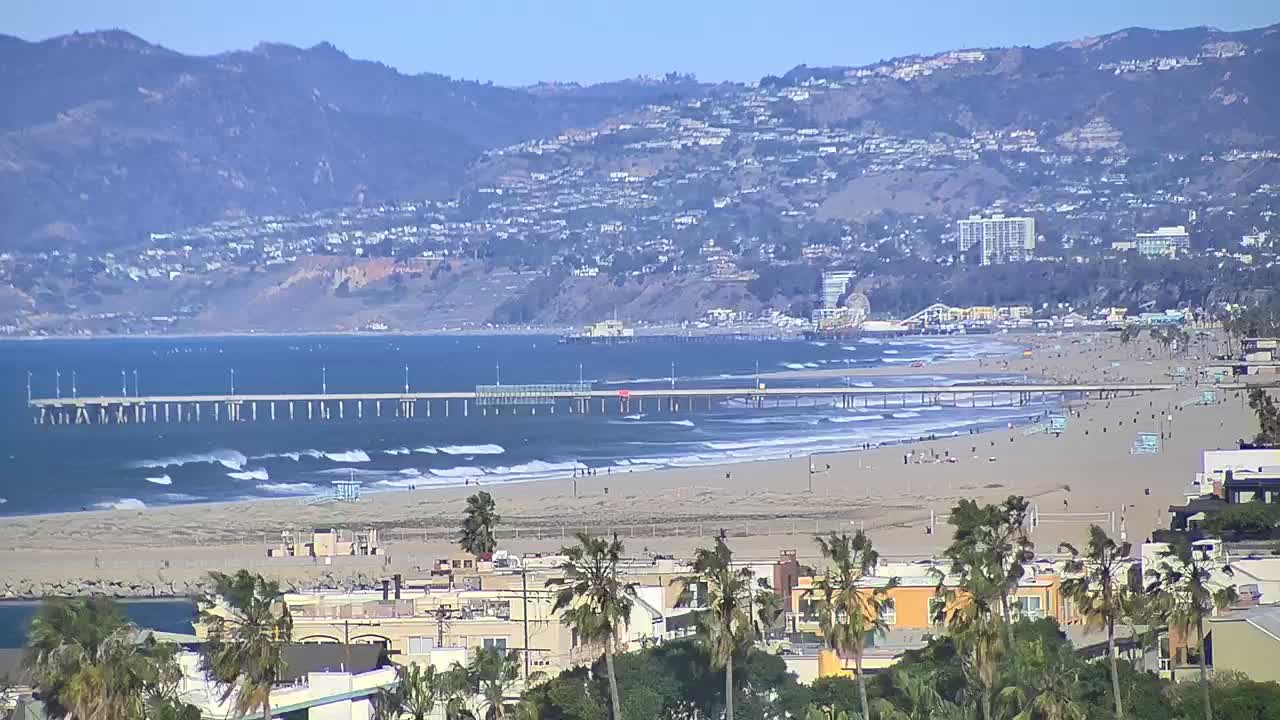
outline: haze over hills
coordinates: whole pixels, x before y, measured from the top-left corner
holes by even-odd
[[[1191,223],[1199,249],[1235,247],[1242,234],[1275,228],[1280,182],[1280,25],[1238,32],[1129,30],[1037,48],[974,49],[896,59],[865,67],[796,68],[753,84],[707,84],[679,74],[590,86],[548,83],[518,90],[427,74],[410,77],[323,44],[307,49],[272,44],[208,57],[184,56],[120,31],[69,35],[34,43],[0,35],[0,91],[12,100],[0,110],[0,251],[14,251],[0,273],[15,291],[0,298],[0,323],[29,330],[52,317],[64,331],[92,315],[134,318],[178,313],[185,329],[340,329],[373,322],[403,328],[486,322],[577,322],[614,308],[634,318],[675,321],[695,318],[710,307],[787,308],[810,291],[811,275],[781,281],[771,269],[786,263],[847,266],[875,279],[873,304],[894,311],[965,282],[958,276],[904,291],[905,261],[950,262],[955,219],[979,210],[1002,209],[1036,215],[1045,259],[1093,254],[1156,224]],[[477,296],[475,279],[501,271],[512,275]],[[1146,299],[1141,287],[1113,300]]]

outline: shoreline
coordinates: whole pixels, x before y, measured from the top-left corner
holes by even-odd
[[[944,516],[959,498],[994,503],[1013,493],[1033,498],[1047,520],[1032,537],[1041,554],[1052,553],[1060,541],[1081,542],[1094,521],[1114,534],[1124,527],[1136,545],[1153,528],[1167,524],[1167,506],[1178,502],[1199,465],[1201,449],[1228,447],[1255,431],[1256,420],[1235,391],[1223,393],[1213,405],[1190,404],[1199,392],[1190,384],[1128,398],[1073,404],[1062,437],[999,426],[983,433],[823,454],[819,472],[810,475],[807,456],[644,472],[571,478],[478,486],[494,495],[502,520],[499,547],[518,553],[556,551],[580,528],[595,533],[618,532],[631,556],[689,553],[722,527],[741,557],[768,560],[785,548],[816,559],[813,533],[865,526],[884,557],[930,557],[950,540]],[[197,592],[205,571],[245,568],[275,577],[287,587],[371,584],[387,573],[415,574],[457,551],[453,541],[465,498],[478,487],[456,486],[370,493],[359,502],[310,505],[300,498],[0,517],[0,598],[104,592],[117,595],[179,595]],[[1121,347],[1113,335],[1083,337],[1032,336],[1033,356],[937,363],[916,372],[996,372],[1134,382],[1160,380],[1174,364],[1194,365],[1194,358],[1163,358],[1158,346],[1144,342]],[[327,564],[308,558],[266,558],[266,551],[284,529],[380,527],[386,555],[373,558],[339,557]],[[1163,424],[1173,437],[1158,455],[1141,456],[1130,453],[1135,431],[1157,430],[1156,415],[1176,418]],[[926,532],[931,511],[939,518],[937,533]]]
[[[704,464],[656,466],[637,471],[626,470],[624,465],[600,466],[610,472],[588,476],[575,476],[566,471],[549,476],[505,479],[497,478],[482,483],[483,474],[469,485],[444,484],[424,486],[416,489],[363,487],[362,493],[369,496],[406,495],[472,488],[488,489],[593,478],[652,477],[671,472],[703,469],[720,472],[752,463],[794,459],[797,455],[780,450],[776,455],[734,458],[731,454]],[[1004,372],[985,364],[1013,358],[1029,346],[1026,342],[1016,343],[998,339],[994,336],[982,336],[994,346],[1004,345],[1006,353],[939,361],[919,367],[883,365],[860,368],[782,370],[759,374],[760,379],[786,380],[928,375],[982,376]],[[261,505],[282,508],[330,504],[334,501],[322,494],[254,498],[218,499],[148,505],[141,507],[90,507],[39,512],[7,514],[0,512],[0,528],[8,521],[38,518],[78,518],[96,514],[153,513],[186,508],[209,508],[214,510]],[[902,447],[961,436],[958,431],[870,442],[868,447],[842,447],[801,454],[812,458],[849,453],[867,452],[883,448]],[[977,437],[1009,428],[996,422],[965,437]],[[1051,410],[1070,406],[1070,400],[1045,408],[1037,408],[1034,417],[1038,417]],[[1033,424],[1035,419],[1012,420],[1012,428]]]

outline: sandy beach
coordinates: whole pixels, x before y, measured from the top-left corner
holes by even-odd
[[[944,516],[957,499],[999,500],[1012,493],[1027,496],[1037,505],[1042,521],[1033,534],[1038,553],[1052,554],[1061,540],[1080,541],[1091,521],[1121,530],[1136,544],[1167,521],[1167,506],[1178,502],[1200,466],[1201,450],[1228,447],[1256,432],[1256,420],[1239,392],[1220,393],[1215,404],[1197,405],[1200,391],[1190,380],[1176,389],[1072,405],[1063,435],[1030,434],[1022,427],[853,452],[827,454],[805,457],[726,465],[483,486],[495,496],[502,521],[499,546],[513,552],[551,551],[576,530],[619,533],[631,553],[686,553],[723,527],[741,557],[771,558],[784,549],[796,549],[802,557],[815,557],[814,531],[865,528],[886,556],[928,556],[944,547],[950,535]],[[366,583],[395,571],[411,574],[456,550],[451,543],[469,487],[377,493],[354,504],[316,504],[296,499],[0,518],[0,598],[99,590],[124,595],[188,593],[208,569],[231,570],[243,567],[279,577],[289,585]],[[1164,350],[1146,340],[1122,346],[1114,333],[1017,337],[1012,339],[1036,348],[1029,359],[1021,356],[892,369],[893,374],[1000,373],[1078,381],[1169,382],[1173,367],[1184,366],[1195,375],[1197,345],[1189,357],[1168,358]],[[330,565],[308,559],[268,559],[265,547],[278,541],[280,530],[335,526],[355,528],[371,525],[382,529],[386,558],[337,558]],[[1136,456],[1130,451],[1139,430],[1168,434],[1162,453]],[[937,515],[937,532],[927,533],[931,512]],[[886,371],[826,372],[855,376]]]

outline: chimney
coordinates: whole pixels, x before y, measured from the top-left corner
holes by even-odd
[[[386,579],[381,580],[382,588],[382,598],[384,602],[390,599],[390,592],[389,588],[390,584],[390,581]]]
[[[396,574],[393,576],[394,586],[394,596],[395,600],[401,600],[402,580],[402,574]]]

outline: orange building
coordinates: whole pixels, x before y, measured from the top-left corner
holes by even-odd
[[[887,586],[891,577],[898,577],[898,584],[887,592],[889,602],[882,617],[889,628],[884,635],[870,640],[863,666],[870,670],[883,669],[895,663],[903,651],[924,645],[930,636],[945,632],[945,627],[936,621],[947,592],[957,590],[956,584],[947,578],[943,583],[943,595],[939,596],[937,576],[931,573],[933,564],[891,563],[878,568],[876,577],[866,578],[867,589]],[[1061,592],[1062,577],[1049,563],[1031,567],[1012,597],[1012,610],[1016,619],[1054,618],[1062,627],[1081,622],[1070,601]],[[802,635],[812,634],[816,640],[821,638],[817,608],[820,595],[815,583],[816,577],[800,577],[789,607],[794,624],[791,630]],[[852,658],[839,658],[829,651],[823,651],[819,658],[819,675],[852,673]]]

